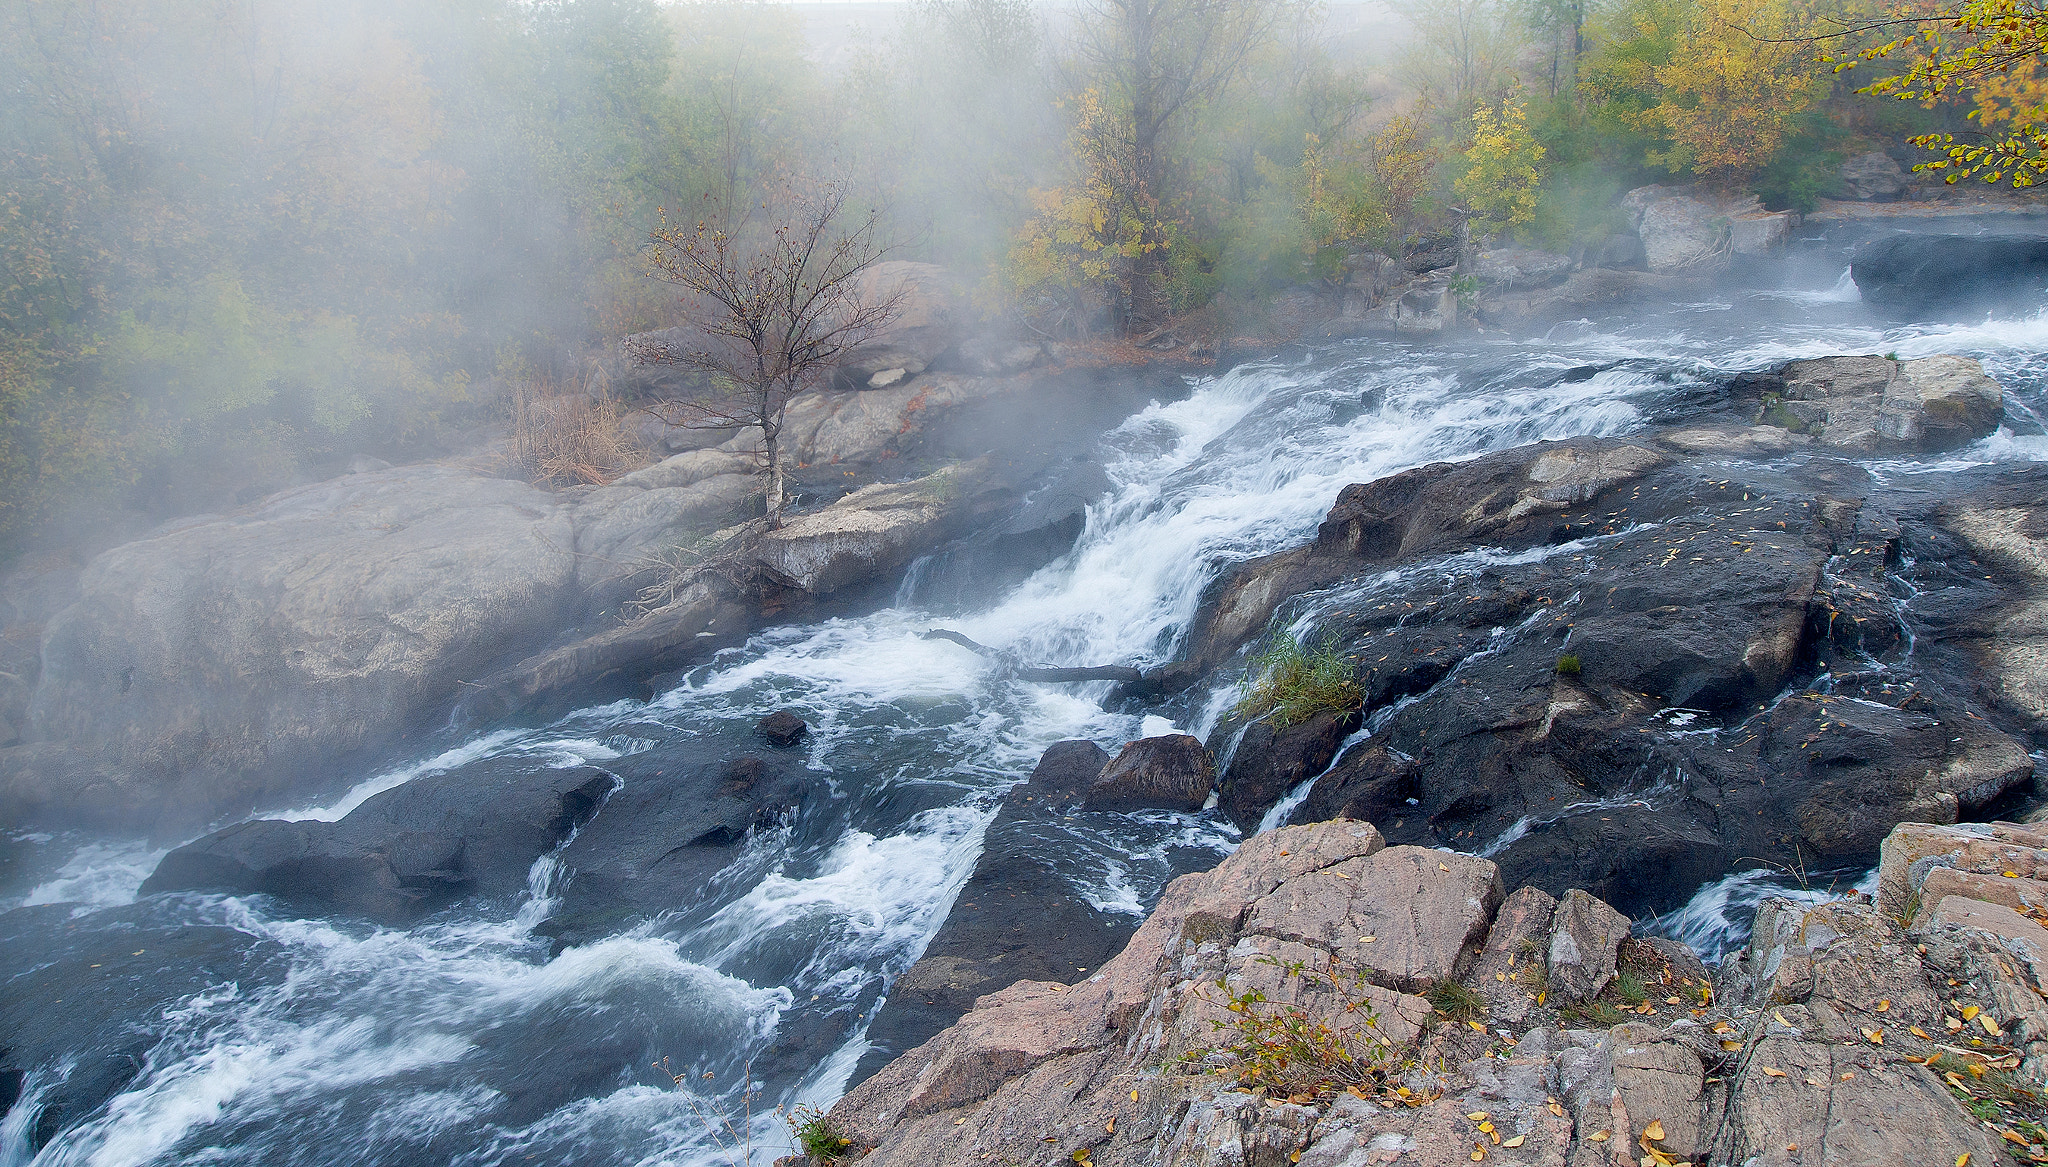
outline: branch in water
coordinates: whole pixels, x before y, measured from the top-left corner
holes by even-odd
[[[1017,665],[1010,653],[983,645],[954,630],[935,629],[923,634],[924,638],[950,641],[976,653],[1008,664],[1011,675],[1026,681],[1059,683],[1107,680],[1130,683],[1141,679],[1141,670],[1128,666],[1037,667]]]

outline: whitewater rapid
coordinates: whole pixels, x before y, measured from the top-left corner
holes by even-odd
[[[1104,686],[1049,686],[996,677],[973,652],[920,635],[936,623],[913,590],[872,614],[762,631],[653,698],[584,708],[544,728],[493,730],[362,781],[326,805],[280,808],[273,816],[333,821],[381,790],[488,758],[518,755],[548,766],[598,764],[686,740],[737,741],[760,715],[790,707],[811,723],[803,761],[832,796],[810,816],[756,832],[739,860],[671,915],[556,954],[539,935],[563,873],[552,856],[537,862],[526,899],[501,919],[444,914],[407,930],[291,917],[269,900],[187,895],[133,901],[161,846],[39,835],[43,879],[0,909],[62,904],[72,930],[205,928],[240,938],[262,961],[127,1022],[148,1034],[142,1065],[105,1110],[77,1121],[31,1158],[27,1131],[40,1093],[81,1065],[39,1067],[0,1131],[0,1167],[368,1163],[716,1164],[734,1160],[721,1129],[756,1139],[760,1163],[788,1150],[777,1106],[830,1103],[845,1087],[890,980],[919,957],[972,869],[998,798],[1053,741],[1087,737],[1108,746],[1169,729],[1206,736],[1232,701],[1232,679],[1150,717],[1104,712]],[[1717,374],[1840,352],[1977,354],[2007,386],[2012,425],[1945,464],[2048,457],[2038,418],[2048,377],[2048,314],[1960,326],[1883,327],[1866,318],[1843,278],[1557,328],[1531,342],[1484,335],[1447,346],[1360,340],[1246,364],[1141,410],[1104,438],[1097,453],[1112,486],[1090,505],[1070,552],[979,609],[945,615],[943,624],[1037,663],[1154,665],[1174,658],[1206,585],[1228,566],[1309,538],[1341,487],[1433,461],[1463,459],[1541,439],[1634,433],[1693,406]],[[1238,835],[1218,818],[1150,812],[1116,836],[1079,838],[1071,877],[1097,907],[1139,916],[1167,877],[1169,850],[1227,854]],[[1666,929],[1717,953],[1768,880],[1751,872],[1713,885]],[[835,1035],[809,1063],[748,1092],[752,1063],[797,1029]]]

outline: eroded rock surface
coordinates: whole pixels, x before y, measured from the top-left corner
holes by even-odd
[[[2012,910],[1950,894],[1956,912],[1909,926],[1878,905],[1853,898],[1809,907],[1770,900],[1759,913],[1751,947],[1727,961],[1711,987],[1679,946],[1624,942],[1605,907],[1583,894],[1577,909],[1526,888],[1480,916],[1477,939],[1461,936],[1468,916],[1455,915],[1436,936],[1485,1005],[1471,1023],[1377,983],[1318,977],[1334,950],[1241,927],[1347,871],[1392,853],[1368,824],[1331,822],[1261,834],[1212,872],[1177,879],[1124,951],[1100,972],[1073,986],[1021,983],[982,999],[960,1022],[888,1066],[837,1103],[829,1120],[864,1163],[1169,1164],[1204,1167],[1528,1164],[1586,1167],[1681,1163],[1877,1167],[1901,1163],[2016,1164],[2044,1156],[2034,1133],[2048,1023],[2038,937],[2000,933],[1981,909]],[[1367,1074],[1297,1061],[1296,1086],[1277,1087],[1234,1060],[1233,1029],[1245,1012],[1279,1014],[1374,1054]],[[1547,989],[1573,974],[1554,959],[1562,937],[1598,937],[1597,962],[1629,974],[1589,1002],[1558,1010]],[[2047,837],[2002,825],[1920,838],[1915,853],[1964,852],[1994,839],[2031,869],[2048,866]],[[1478,859],[1426,850],[1443,865],[1422,893],[1457,898]],[[1350,895],[1366,922],[1400,910],[1417,889],[1404,884]]]

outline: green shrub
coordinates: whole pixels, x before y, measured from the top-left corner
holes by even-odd
[[[1563,654],[1557,659],[1555,670],[1558,675],[1574,677],[1580,676],[1582,672],[1582,664],[1580,658],[1575,654]]]
[[[1332,1004],[1326,1017],[1294,1005],[1274,1002],[1256,988],[1232,994],[1226,981],[1217,982],[1218,997],[1198,989],[1197,996],[1227,1010],[1230,1017],[1209,1022],[1220,1044],[1188,1050],[1182,1059],[1192,1067],[1216,1052],[1229,1055],[1230,1065],[1212,1072],[1231,1074],[1242,1088],[1267,1090],[1295,1099],[1332,1090],[1360,1091],[1385,1084],[1395,1060],[1395,1042],[1379,1030],[1377,1013],[1370,1008],[1370,986],[1365,969],[1347,969],[1333,957],[1324,968],[1262,956],[1257,960],[1329,998]],[[1362,1026],[1340,1028],[1332,1021],[1359,1014]]]
[[[1246,691],[1234,710],[1238,716],[1250,719],[1270,713],[1274,728],[1283,729],[1305,722],[1320,712],[1348,712],[1360,708],[1363,696],[1354,678],[1351,664],[1327,641],[1312,649],[1293,637],[1282,638],[1253,660],[1246,677]]]

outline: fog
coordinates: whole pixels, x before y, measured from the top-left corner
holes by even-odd
[[[0,540],[10,551],[103,544],[180,513],[230,508],[369,454],[399,460],[487,446],[521,383],[580,384],[577,370],[628,333],[675,323],[672,292],[647,276],[645,247],[659,210],[731,216],[787,176],[836,176],[883,214],[893,256],[945,264],[1004,328],[1074,338],[1142,335],[1193,312],[1210,331],[1256,330],[1274,292],[1336,285],[1346,256],[1373,249],[1398,257],[1477,212],[1481,237],[1597,253],[1619,191],[1652,179],[1755,189],[1772,205],[1810,205],[1845,152],[1898,147],[1899,133],[1961,111],[1900,111],[1857,96],[1799,52],[1763,63],[1800,96],[1780,102],[1752,157],[1727,160],[1688,140],[1676,112],[1751,95],[1688,90],[1683,30],[1712,19],[1675,0],[1443,0],[1322,6],[1285,0],[1094,0],[1042,7],[1023,0],[920,0],[899,4],[656,3],[652,0],[450,0],[436,4],[41,0],[1,15],[6,183],[0,226],[5,429],[0,429]],[[1502,214],[1457,180],[1492,163],[1474,154],[1474,110],[1521,108],[1529,131],[1494,152],[1540,150],[1532,214]],[[1745,0],[1750,17],[1774,20],[1770,2]]]

